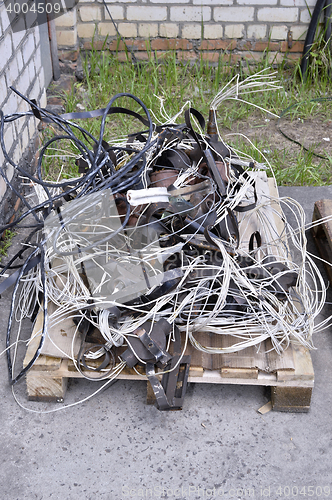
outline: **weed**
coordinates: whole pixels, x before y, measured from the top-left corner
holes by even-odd
[[[7,256],[7,251],[11,245],[12,241],[12,239],[15,235],[16,233],[7,229],[7,230],[4,231],[0,240],[0,262],[3,256]]]

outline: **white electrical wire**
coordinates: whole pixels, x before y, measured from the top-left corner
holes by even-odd
[[[183,335],[182,356],[190,342],[194,348],[209,354],[237,352],[252,346],[259,350],[265,340],[270,339],[274,350],[279,354],[293,341],[313,349],[313,335],[331,325],[331,317],[315,324],[326,300],[326,285],[312,257],[307,251],[305,231],[307,227],[302,206],[289,198],[275,198],[266,191],[258,193],[256,206],[239,217],[242,236],[249,233],[252,225],[261,232],[262,244],[251,253],[241,240],[239,247],[233,239],[226,245],[211,232],[212,250],[203,250],[196,246],[198,241],[206,241],[197,229],[193,231],[187,217],[181,229],[174,228],[173,213],[166,212],[161,220],[165,224],[173,223],[174,235],[179,235],[187,242],[160,248],[157,235],[139,251],[132,246],[138,231],[147,231],[152,223],[144,223],[149,206],[144,207],[139,213],[136,231],[120,232],[103,244],[84,250],[107,233],[115,232],[103,214],[103,204],[97,192],[85,204],[84,197],[70,202],[68,211],[62,210],[63,220],[68,222],[65,229],[50,224],[45,232],[47,243],[45,250],[46,294],[55,307],[49,315],[48,339],[63,357],[71,359],[78,370],[76,347],[80,334],[77,324],[71,343],[71,352],[65,352],[49,334],[65,320],[79,316],[92,324],[101,333],[107,348],[132,346],[133,332],[144,324],[164,317],[172,326],[176,325]],[[230,157],[221,161],[242,166],[247,175],[236,175],[230,167],[225,198],[219,199],[214,181],[200,173],[202,160],[178,171],[174,186],[178,189],[209,179],[210,187],[200,202],[190,209],[198,211],[208,199],[212,202],[204,220],[215,211],[216,215],[215,226],[227,221],[227,214],[238,206],[254,203],[254,185],[268,168],[273,176],[273,168],[264,156],[265,165],[254,163],[254,169],[249,168],[250,157],[241,153],[236,158],[230,148]],[[154,300],[148,299],[158,285],[148,286],[139,290],[138,296],[145,294],[146,303],[127,306],[115,294],[122,286],[129,287],[136,284],[134,273],[141,267],[150,280],[160,277],[163,271],[158,270],[157,265],[167,263],[171,256],[181,269],[176,286]],[[214,111],[227,99],[239,99],[243,95],[280,88],[273,75],[263,71],[240,82],[237,75],[218,93],[210,105]],[[42,291],[40,271],[37,267],[26,275],[16,309],[16,319],[19,323],[26,317],[30,317],[38,301],[38,293]],[[173,140],[158,150],[151,148],[147,155],[147,164],[142,176],[144,187],[148,187],[149,172],[156,159],[168,150],[189,150],[194,148],[194,140]],[[199,338],[200,331],[219,336],[232,336],[236,340],[232,346],[218,347],[204,344]],[[174,118],[168,115],[160,98],[160,113],[165,125],[174,123],[190,103],[186,103]],[[280,293],[279,281],[287,277],[290,273],[297,273],[296,284]],[[105,373],[106,383],[95,394],[117,377],[125,366],[121,361],[110,373]],[[295,221],[294,227],[290,227],[281,211],[283,206],[292,211]],[[110,321],[110,307],[117,307],[125,311],[117,321]],[[86,359],[98,359],[106,352],[102,349],[87,352]],[[40,204],[48,199],[40,185],[36,184],[35,188]],[[118,159],[125,164],[132,156],[122,152]],[[126,138],[116,138],[112,144],[126,145]],[[78,222],[81,213],[90,222],[83,225]],[[276,269],[272,272],[266,263],[270,257]],[[60,255],[73,251],[79,244],[80,252],[73,255]],[[189,210],[183,209],[177,212],[184,220]],[[97,282],[90,273],[91,268],[99,273]],[[88,372],[80,371],[89,381],[94,379]],[[211,146],[200,129],[201,136],[207,147]],[[136,141],[134,145],[138,150],[143,148],[143,143]],[[49,190],[53,196],[59,191],[56,187]],[[253,275],[256,268],[265,273]],[[174,335],[169,335],[168,344],[174,339]],[[281,210],[275,208],[275,203],[281,204]],[[114,269],[121,269],[117,278]],[[94,312],[90,315],[84,314],[86,310]],[[198,130],[200,124],[193,118]],[[247,266],[241,263],[247,258]],[[153,139],[159,135],[154,131]],[[40,330],[34,337],[42,335]],[[279,226],[284,228],[280,235]]]

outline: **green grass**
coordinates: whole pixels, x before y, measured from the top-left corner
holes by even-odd
[[[13,236],[17,233],[14,232],[9,230],[5,230],[0,240],[0,262],[3,256],[7,256],[7,252],[11,244]]]
[[[235,66],[221,59],[216,65],[209,65],[202,57],[196,64],[179,62],[174,51],[169,52],[159,61],[146,43],[150,57],[148,62],[141,62],[137,65],[132,64],[130,54],[126,62],[119,62],[116,56],[106,51],[92,50],[83,56],[84,82],[76,84],[67,96],[66,112],[79,111],[82,105],[87,111],[105,107],[111,98],[118,93],[127,92],[134,94],[154,113],[153,120],[166,121],[160,110],[161,98],[168,117],[174,116],[187,101],[207,119],[210,103],[219,90],[237,73],[242,79],[268,66],[266,62],[268,56],[255,66],[244,64]],[[316,119],[323,123],[330,120],[332,102],[324,99],[332,94],[329,71],[317,63],[304,83],[299,77],[298,66],[290,66],[283,64],[277,68],[277,76],[282,88],[274,91],[255,94],[245,99],[279,115],[290,106],[294,106],[285,113],[286,125],[301,120]],[[331,182],[331,156],[324,154],[327,159],[316,158],[314,146],[306,153],[300,146],[289,143],[280,135],[280,145],[274,145],[268,157],[279,184],[312,185],[321,185]],[[251,106],[240,102],[228,101],[221,105],[218,111],[218,126],[223,130],[236,131],[245,124],[257,124],[257,130],[264,129],[264,125],[259,124],[268,116]],[[135,120],[122,115],[108,116],[104,139],[111,141],[122,135],[141,130],[142,126]],[[258,160],[259,155],[248,142],[231,138],[228,142],[237,144],[242,151]],[[99,136],[100,119],[91,119],[80,123],[95,137]],[[129,98],[121,98],[116,101],[115,105],[129,108],[142,114],[142,110],[138,104]],[[60,165],[50,158],[44,168],[53,178]],[[256,138],[255,146],[259,149],[271,149],[265,136],[260,140]],[[67,168],[65,164],[64,169],[67,176],[74,175],[76,167]],[[71,145],[70,154],[76,155],[75,148]],[[320,102],[311,100],[321,98]],[[68,164],[72,163],[69,157]]]
[[[271,149],[267,140],[263,141],[254,141],[252,146],[248,145],[244,140],[234,141],[234,147],[240,151],[244,151],[256,161],[270,165],[276,178],[278,185],[301,185],[314,186],[331,184],[332,161],[332,157],[327,154],[326,160],[316,157],[312,149],[306,151],[302,148],[298,147],[287,147],[276,149]]]

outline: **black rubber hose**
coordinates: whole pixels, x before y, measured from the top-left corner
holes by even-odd
[[[12,296],[12,298],[9,316],[6,338],[6,350],[9,381],[12,386],[21,379],[29,370],[33,365],[40,354],[46,336],[47,318],[47,306],[48,298],[47,300],[46,278],[44,266],[44,250],[42,244],[38,244],[38,246],[29,256],[23,265],[17,278]],[[29,263],[38,251],[39,249],[41,256],[40,265],[41,281],[44,295],[43,304],[43,313],[44,311],[42,331],[37,349],[29,363],[24,367],[15,378],[13,372],[14,367],[12,361],[10,349],[11,345],[11,331],[14,318],[14,306],[16,297],[21,279]]]
[[[308,68],[309,57],[311,49],[313,44],[316,31],[320,16],[324,7],[326,0],[317,0],[311,19],[305,41],[301,63],[301,72],[303,81],[306,81]]]
[[[325,42],[331,45],[331,25],[332,5],[331,0],[326,0],[324,11],[324,26],[325,24],[324,34]]]

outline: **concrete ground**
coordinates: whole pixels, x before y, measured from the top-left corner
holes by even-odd
[[[309,413],[279,413],[274,411],[261,415],[256,411],[269,400],[269,394],[263,387],[222,385],[190,385],[186,396],[183,410],[179,412],[160,412],[154,407],[145,405],[146,391],[145,382],[119,381],[90,400],[71,408],[50,413],[39,412],[60,408],[61,404],[49,404],[28,402],[25,395],[24,381],[14,388],[20,402],[34,412],[20,408],[15,401],[7,381],[7,369],[4,355],[0,359],[1,428],[0,433],[1,464],[0,475],[0,500],[30,499],[106,500],[151,498],[186,499],[224,498],[229,499],[256,498],[285,499],[332,498],[332,396],[332,336],[329,328],[314,338],[316,349],[312,353],[315,375],[315,384]],[[281,196],[292,196],[302,204],[310,222],[315,200],[332,197],[332,187],[310,188],[280,188]],[[87,397],[97,387],[96,383],[76,379],[70,384],[65,403],[71,403]],[[4,294],[1,301],[1,346],[5,346],[6,317],[9,305],[9,294]],[[325,315],[332,314],[331,306],[327,305]]]

